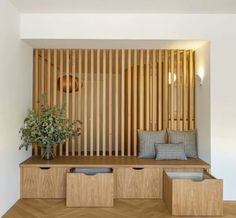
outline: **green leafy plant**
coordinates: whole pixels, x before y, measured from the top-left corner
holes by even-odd
[[[42,106],[39,114],[32,110],[30,110],[24,121],[24,126],[20,130],[22,143],[19,148],[20,149],[24,147],[27,149],[29,148],[27,147],[33,144],[37,144],[41,145],[44,149],[48,149],[48,150],[52,149],[54,145],[60,144],[64,144],[66,141],[66,139],[71,137],[74,135],[81,135],[78,127],[78,123],[82,123],[80,121],[76,121],[71,124],[65,117],[65,108],[54,107],[50,107]]]

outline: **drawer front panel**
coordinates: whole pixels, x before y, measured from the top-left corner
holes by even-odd
[[[66,203],[67,207],[113,207],[113,189],[114,185],[113,178],[113,173],[108,173],[104,174],[100,173],[95,175],[86,175],[82,173],[67,173],[67,182]]]
[[[223,215],[222,201],[223,201],[222,185],[222,180],[211,179],[207,179],[202,181],[182,180],[174,180],[173,183],[173,194],[172,192],[173,205],[175,205],[173,208],[173,215],[183,215],[206,216],[219,215],[217,216]]]
[[[115,186],[116,198],[162,198],[162,169],[158,168],[117,168],[115,171],[116,182]]]
[[[197,180],[195,181],[191,179],[182,178],[170,178],[164,171],[164,185],[163,183],[164,189],[163,198],[168,208],[172,213],[172,215],[179,216],[223,216],[223,181],[215,178],[208,173],[204,174],[208,177],[202,180]]]
[[[29,167],[23,167],[25,168],[21,168],[21,197],[24,198],[65,198],[66,176],[66,172],[69,171],[65,168],[51,168]]]

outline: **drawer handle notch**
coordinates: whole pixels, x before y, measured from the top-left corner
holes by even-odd
[[[40,167],[41,170],[49,170],[51,168],[49,167]]]

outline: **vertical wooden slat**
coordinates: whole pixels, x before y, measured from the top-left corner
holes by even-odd
[[[48,49],[47,62],[47,106],[50,107],[51,105],[51,49]],[[42,152],[42,147],[41,149],[41,154]]]
[[[146,78],[145,80],[146,84],[145,89],[146,87],[145,94],[146,94],[145,98],[146,102],[145,103],[146,109],[145,128],[147,130],[149,130],[150,124],[150,110],[149,105],[150,107],[149,103],[150,105],[149,97],[150,99],[149,94],[150,85],[149,87],[150,76],[149,71],[150,66],[149,57],[150,59],[149,53],[149,49],[147,49],[146,52]]]
[[[93,150],[94,142],[94,51],[95,50],[91,49],[91,87],[90,92],[91,90],[90,103],[90,115],[91,113],[90,118],[90,156],[93,156],[93,152],[94,148]]]
[[[184,102],[183,100],[184,104],[184,111],[183,122],[183,126],[184,130],[187,130],[188,128],[187,118],[188,112],[187,113],[188,107],[188,93],[187,76],[187,55],[186,50],[184,50],[183,57],[183,68],[184,84]]]
[[[193,78],[192,77],[193,81],[192,80],[193,84],[193,88],[192,86],[193,93],[193,97],[192,95],[193,101],[193,106],[192,104],[193,109],[192,120],[193,118],[192,123],[192,129],[196,128],[195,127],[195,120],[196,106],[195,108],[196,102],[196,97],[195,99],[196,92],[195,94],[196,90],[196,84],[195,79],[196,81],[195,72],[195,53],[192,49],[192,64]]]
[[[56,96],[57,92],[57,49],[54,49],[53,56],[54,59],[53,64],[54,69],[53,70],[53,106],[56,106],[57,102],[57,94]],[[54,155],[58,154],[57,153],[57,148],[55,145],[54,150]]]
[[[170,82],[171,84],[170,83],[171,87],[171,128],[174,129],[174,51],[172,48],[171,53],[171,78]]]
[[[56,106],[57,102],[57,49],[54,49],[54,64],[53,62],[54,67],[54,71],[53,74],[54,72],[53,83],[54,83],[53,86],[53,105]]]
[[[118,121],[119,115],[119,106],[118,102],[119,98],[118,99],[119,95],[119,51],[117,48],[115,51],[115,83],[116,84],[115,87],[115,156],[118,156],[118,152],[119,146],[118,148],[119,138],[118,140],[119,134],[119,119]]]
[[[70,70],[69,66],[70,68],[69,52],[70,52],[68,48],[66,51],[66,118],[68,123],[69,121],[69,68]],[[67,137],[66,142],[66,156],[70,155],[69,154],[69,140]]]
[[[75,49],[73,49],[72,52],[72,106],[71,104],[72,108],[72,120],[71,120],[73,124],[75,121],[75,72],[76,68],[75,70],[76,65],[75,58],[76,58],[75,55]],[[72,156],[75,156],[75,138],[73,135],[72,140]]]
[[[41,94],[44,98],[45,90],[45,51],[43,48],[41,51]],[[45,102],[44,100],[46,99],[42,99],[42,104],[46,103]]]
[[[113,155],[112,154],[112,131],[113,133],[112,128],[112,99],[113,94],[112,91],[112,75],[113,77],[112,72],[112,49],[110,49],[109,52],[109,102],[108,100],[109,104],[109,128],[108,126],[109,132],[109,156]]]
[[[139,114],[139,128],[142,129],[144,128],[144,80],[143,63],[143,49],[141,49],[140,52],[140,94],[139,109],[140,107]]]
[[[79,88],[78,99],[78,120],[81,121],[82,102],[82,51],[83,50],[79,49],[78,54],[78,84]],[[78,138],[78,156],[82,155],[81,154],[81,134]],[[79,124],[80,132],[82,131],[81,126],[81,124]]]
[[[35,70],[34,87],[34,96],[35,94],[34,103],[34,109],[36,112],[37,114],[39,111],[39,69],[38,71],[39,67],[39,50],[37,49],[35,49]],[[38,156],[38,146],[36,143],[34,146],[34,155]]]
[[[85,49],[84,54],[84,86],[84,156],[87,156],[87,152],[88,138],[88,134],[87,136],[88,130],[88,51],[89,50]]]
[[[97,97],[96,95],[97,101],[97,106],[96,104],[97,112],[97,116],[96,114],[97,122],[96,120],[97,128],[96,126],[97,131],[96,134],[97,140],[96,145],[97,143],[96,154],[98,157],[100,153],[100,49],[97,49],[97,88],[96,86],[97,90]]]
[[[158,130],[161,130],[162,128],[162,90],[163,92],[162,83],[162,50],[158,50]]]
[[[102,107],[103,111],[103,147],[102,152],[104,157],[106,154],[106,49],[103,49],[103,102],[102,100],[103,104],[103,109]]]
[[[181,84],[180,69],[180,50],[177,50],[177,129],[180,130],[181,128],[180,117],[181,119]]]
[[[69,49],[66,49],[66,119],[68,123],[69,121],[69,79],[70,63],[70,53]],[[67,137],[66,142],[66,156],[70,155],[69,154],[69,140]]]
[[[156,122],[157,118],[156,114],[157,116],[156,110],[157,112],[157,105],[156,107],[157,101],[157,97],[156,80],[156,50],[153,49],[152,54],[152,91],[153,95],[152,93],[153,101],[152,99],[153,104],[152,115],[153,122],[152,125],[152,130],[156,130]]]
[[[133,74],[133,136],[134,156],[137,156],[137,49],[135,49],[134,52],[134,57]]]
[[[164,67],[163,84],[163,127],[164,129],[168,128],[168,50],[165,50],[164,55],[165,56],[164,61]]]
[[[64,61],[63,54],[63,49],[60,49],[60,107],[62,107],[63,103],[63,65]],[[61,143],[59,146],[59,155],[62,156],[63,152],[63,146]]]
[[[127,137],[128,154],[129,157],[131,154],[131,49],[128,49],[128,78],[127,76],[128,80],[128,103],[127,101],[128,105],[128,118],[127,116],[128,120],[127,133],[128,134]]]
[[[192,48],[189,52],[189,63],[190,61],[189,65],[190,69],[189,70],[189,128],[192,129],[193,129],[193,118],[194,108],[193,110],[194,102],[194,83],[193,66],[193,51]]]
[[[125,127],[125,51],[126,50],[122,49],[121,60],[121,102],[122,106],[121,113],[121,155],[124,156],[124,151],[125,137],[124,133]]]
[[[51,102],[51,92],[50,94],[51,90],[51,51],[52,50],[48,49],[47,62],[48,60],[47,67],[47,105],[50,106]]]

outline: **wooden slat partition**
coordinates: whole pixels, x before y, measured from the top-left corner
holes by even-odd
[[[42,103],[51,106],[65,106],[67,122],[73,122],[81,119],[81,136],[66,140],[65,145],[59,145],[58,153],[60,156],[93,155],[137,156],[138,150],[137,129],[152,130],[159,130],[168,128],[182,130],[187,130],[195,128],[195,87],[194,64],[194,50],[183,50],[129,49],[53,49],[34,49],[34,89],[33,106],[36,111],[40,112],[39,107]],[[39,155],[41,152],[39,147],[34,144],[33,155]],[[45,98],[40,97],[45,94]]]

